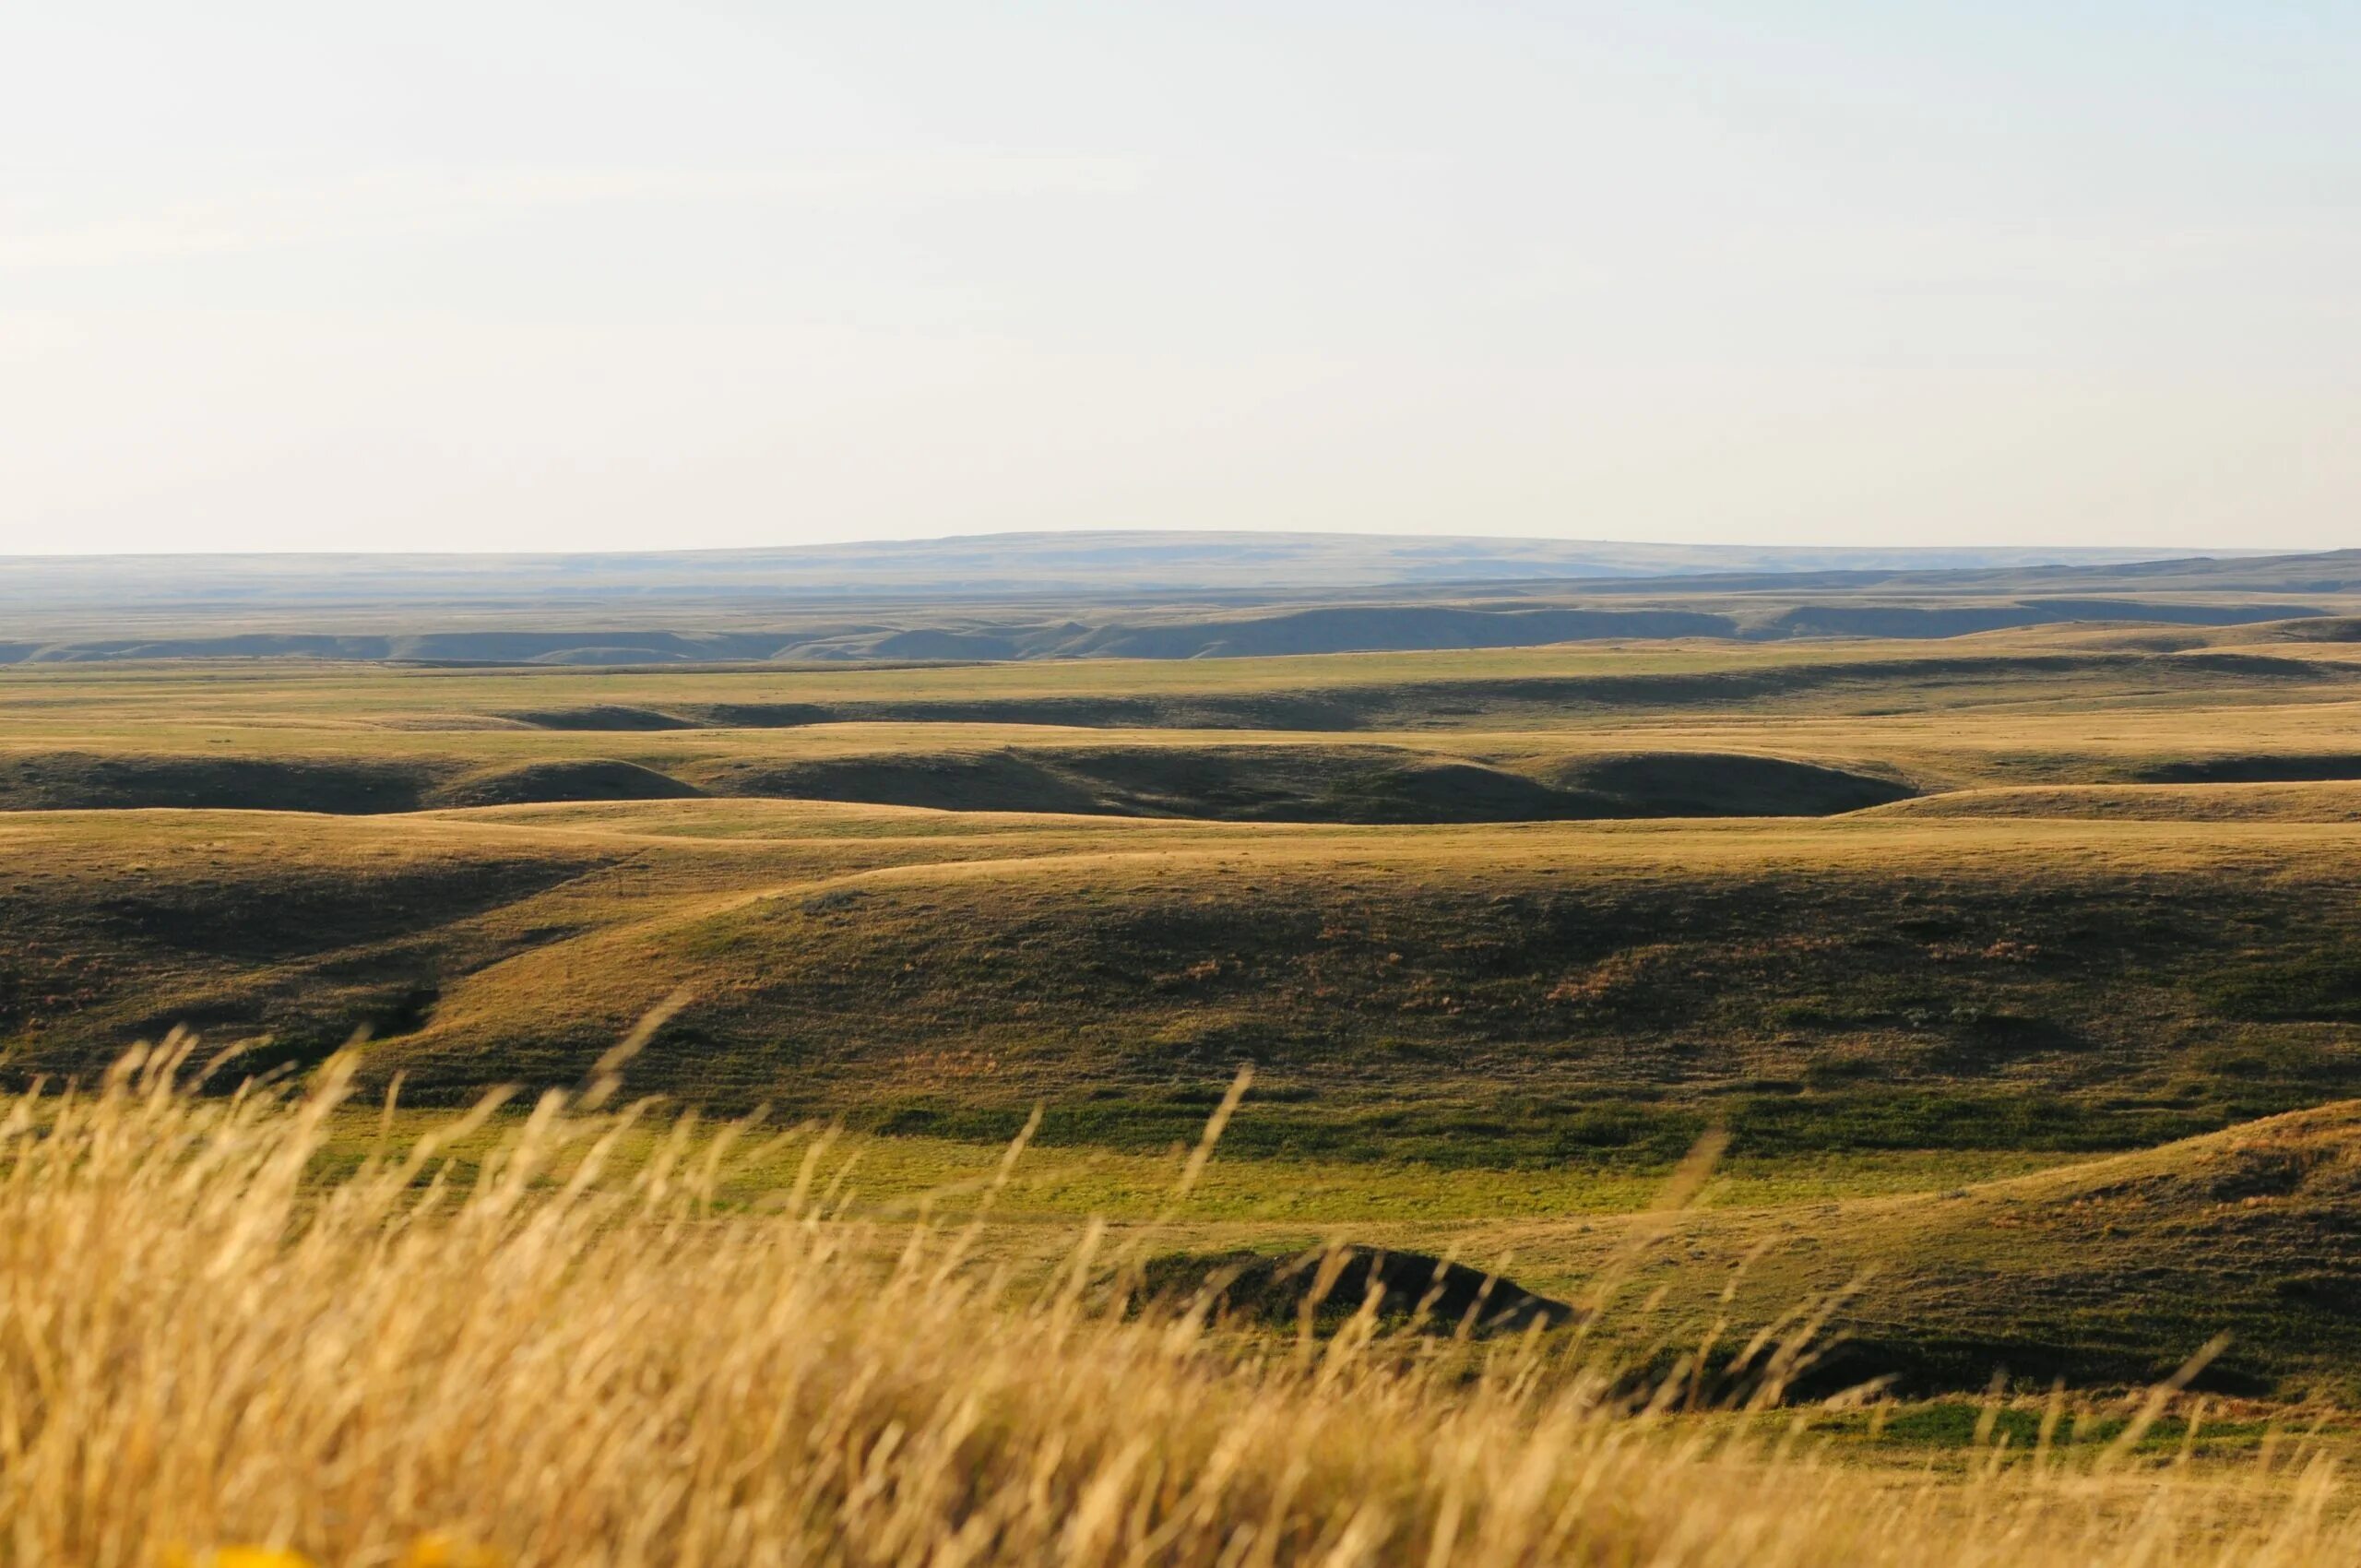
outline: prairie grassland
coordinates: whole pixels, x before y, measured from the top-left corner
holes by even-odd
[[[1049,1140],[1158,1151],[1190,1130],[1241,1060],[1265,1071],[1261,1114],[1235,1134],[1249,1152],[1503,1167],[1677,1155],[1718,1118],[1748,1154],[1829,1149],[2101,1149],[2156,1142],[2361,1091],[2361,1066],[2342,1027],[2361,1010],[2354,952],[2361,858],[2342,821],[2155,821],[1963,815],[1386,827],[944,813],[801,801],[673,801],[359,817],[260,812],[46,812],[0,815],[0,901],[17,942],[0,956],[0,1034],[13,1072],[96,1072],[119,1042],[187,1022],[221,1041],[267,1036],[285,1061],[314,1062],[364,1024],[379,1042],[372,1062],[450,1101],[502,1082],[568,1082],[646,1007],[683,986],[697,997],[648,1051],[644,1085],[713,1107],[771,1103],[876,1130],[1000,1140],[1045,1099]]]
[[[1142,1244],[1087,1232],[1046,1278],[986,1263],[976,1226],[877,1230],[836,1214],[826,1145],[805,1147],[794,1183],[760,1215],[716,1205],[752,1138],[672,1130],[628,1170],[601,1168],[634,1120],[603,1072],[578,1096],[552,1091],[463,1172],[439,1159],[439,1139],[481,1132],[471,1117],[394,1141],[331,1181],[316,1177],[350,1066],[331,1061],[301,1098],[177,1093],[185,1049],[127,1059],[92,1093],[18,1099],[0,1121],[0,1540],[9,1560],[116,1568],[230,1560],[343,1564],[771,1563],[1633,1564],[2324,1564],[2352,1561],[2361,1538],[2331,1445],[2272,1434],[2209,1457],[2201,1408],[2167,1386],[2113,1413],[1979,1408],[1952,1462],[1893,1461],[1858,1409],[1768,1411],[1833,1302],[1813,1303],[1742,1357],[1735,1377],[1631,1385],[1581,1326],[1490,1339],[1381,1320],[1370,1302],[1296,1335],[1260,1336],[1208,1321],[1202,1301],[1138,1301]],[[1585,1305],[1608,1312],[1644,1247],[1625,1248],[1589,1281]],[[1689,1410],[1699,1386],[1729,1389],[1720,1415]],[[1174,1194],[1203,1170],[1220,1115]]]
[[[1626,1213],[1706,1130],[1727,1131],[1733,1156],[1679,1230],[1666,1310],[1700,1330],[1731,1263],[1774,1241],[1736,1305],[1756,1322],[1868,1266],[1854,1340],[1921,1391],[1981,1389],[1996,1366],[2104,1387],[2161,1376],[2219,1326],[2238,1330],[2214,1391],[2346,1394],[2361,1359],[2361,1280],[2344,1260],[2358,1198],[2339,1182],[2272,1171],[2341,1168],[2342,1112],[2281,1132],[2308,1153],[2189,1143],[2361,1096],[2361,672],[2331,644],[2258,628],[2082,628],[1910,643],[1655,644],[1330,658],[884,669],[396,669],[300,663],[8,667],[0,678],[0,1087],[100,1075],[122,1043],[187,1024],[262,1068],[311,1071],[364,1029],[363,1088],[401,1074],[421,1115],[506,1084],[570,1085],[654,1002],[689,993],[634,1066],[635,1087],[728,1116],[755,1106],[848,1127],[864,1158],[848,1215],[899,1224],[912,1194],[978,1180],[1038,1104],[1038,1157],[1001,1195],[993,1256],[1043,1262],[1090,1213],[1133,1227],[1153,1217],[1173,1161],[1242,1063],[1261,1085],[1169,1253],[1282,1252],[1330,1238],[1500,1259],[1542,1289],[1572,1289],[1619,1241]],[[2108,1168],[2145,1149],[2165,1168]]]

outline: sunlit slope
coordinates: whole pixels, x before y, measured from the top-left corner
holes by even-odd
[[[1724,1312],[1750,1325],[1814,1299],[1841,1298],[1836,1316],[1855,1342],[1833,1356],[1817,1381],[1833,1386],[1891,1374],[1906,1389],[1979,1388],[1999,1370],[2035,1391],[2058,1375],[2080,1386],[2160,1379],[2219,1333],[2232,1340],[2201,1385],[2244,1393],[2355,1395],[2361,1347],[2361,1104],[2346,1100],[2130,1154],[1928,1194],[1749,1209],[1700,1209],[1658,1221],[1613,1217],[1474,1227],[1456,1239],[1466,1256],[1515,1256],[1520,1278],[1538,1288],[1574,1291],[1598,1279],[1638,1234],[1655,1235],[1625,1289],[1631,1301],[1666,1289],[1657,1328],[1678,1343]],[[1739,1281],[1726,1308],[1719,1297],[1735,1274]]]
[[[2169,822],[2212,822],[2273,821],[2331,823],[2361,822],[2361,780],[2340,779],[2327,782],[2121,785],[2077,785],[1963,790],[1876,807],[1879,816],[1918,820],[1970,818],[2068,818]]]
[[[1186,1132],[1240,1061],[1264,1067],[1266,1106],[1243,1147],[1481,1163],[1675,1151],[1715,1119],[1760,1146],[2084,1146],[2154,1139],[2361,1088],[2346,1025],[2361,1016],[2361,849],[2340,824],[1824,819],[1377,829],[978,814],[746,801],[675,801],[371,818],[257,813],[37,813],[0,818],[0,907],[11,932],[3,1017],[18,1071],[92,1065],[131,1034],[185,1021],[303,1060],[369,1024],[380,1070],[405,1069],[416,1092],[458,1097],[500,1081],[570,1081],[645,1008],[677,991],[690,999],[634,1070],[640,1086],[719,1105],[771,1101],[887,1125],[996,1137],[1045,1099],[1050,1137],[1157,1146]]]

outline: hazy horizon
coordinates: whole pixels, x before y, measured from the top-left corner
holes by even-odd
[[[2322,550],[2349,542],[2361,460],[2361,11],[2127,5],[1709,5],[1083,6],[426,4],[382,13],[240,1],[201,11],[127,0],[28,14],[0,78],[0,552],[575,552],[753,548],[1084,530],[1284,531],[1750,546]]]
[[[1059,540],[1135,541],[1252,538],[1262,541],[1318,540],[1414,543],[1582,550],[1815,556],[1989,556],[1997,558],[2099,558],[2118,562],[2213,556],[2226,557],[2314,553],[2307,551],[2281,552],[2245,546],[2047,545],[1964,540],[1916,544],[1825,544],[1806,540],[1659,540],[1533,534],[1447,534],[1413,530],[1208,529],[1135,529],[1075,528],[762,544],[694,545],[620,544],[599,547],[482,545],[427,548],[309,546],[254,549],[187,545],[108,549],[0,549],[0,562],[236,556],[267,559],[314,556],[359,558],[400,557],[646,556],[748,555],[797,552],[818,553],[922,552],[967,545]]]

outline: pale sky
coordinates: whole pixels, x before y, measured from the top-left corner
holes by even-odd
[[[12,6],[0,37],[0,551],[730,547],[1059,528],[1261,528],[1750,542],[2340,547],[2361,536],[2361,5],[2009,0],[1833,3],[1188,3],[342,4],[81,0]]]

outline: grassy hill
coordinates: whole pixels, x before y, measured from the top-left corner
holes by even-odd
[[[366,1023],[417,1091],[460,1095],[504,1080],[571,1081],[643,1010],[680,988],[694,998],[635,1070],[643,1086],[727,1107],[765,1099],[870,1125],[997,1138],[1047,1098],[1050,1137],[1153,1147],[1186,1134],[1239,1062],[1261,1063],[1273,1109],[1241,1137],[1270,1150],[1474,1164],[1671,1154],[1716,1120],[1759,1147],[2117,1147],[2361,1089],[2346,1025],[2361,1009],[2353,920],[2361,860],[2336,825],[1857,821],[1366,830],[978,814],[750,802],[665,802],[623,807],[509,808],[414,819],[196,813],[27,814],[7,821],[0,903],[19,939],[1,994],[17,1072],[93,1066],[125,1038],[183,1021],[315,1056]]]
[[[1665,1236],[1647,1250],[1627,1289],[1637,1298],[1666,1290],[1652,1327],[1687,1344],[1717,1314],[1750,1324],[1770,1321],[1801,1302],[1841,1294],[1850,1343],[1834,1350],[1815,1381],[1834,1387],[1885,1374],[1916,1391],[1979,1386],[1999,1371],[2030,1392],[2061,1377],[2079,1386],[2159,1381],[2218,1333],[2232,1339],[2199,1385],[2234,1394],[2311,1395],[2347,1401],[2361,1394],[2361,1265],[2349,1242],[2361,1222],[2361,1105],[2347,1100],[2153,1148],[1943,1191],[1772,1207],[1701,1209],[1647,1225]],[[1469,1228],[1457,1240],[1470,1256],[1514,1255],[1522,1277],[1543,1287],[1576,1288],[1627,1243],[1632,1220],[1593,1217]]]

